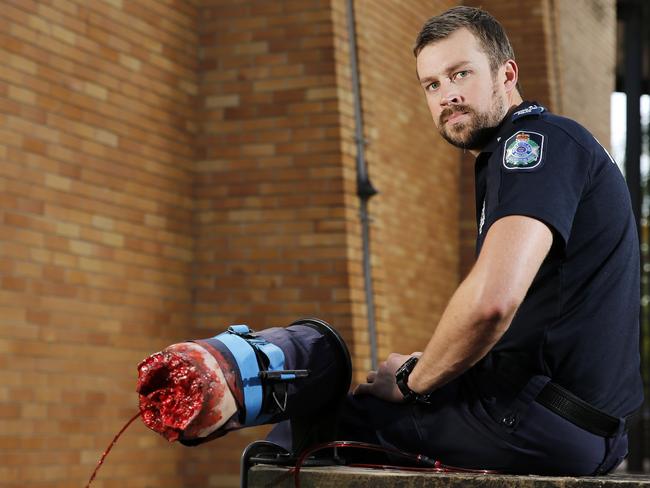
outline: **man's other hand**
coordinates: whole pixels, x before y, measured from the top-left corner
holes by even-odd
[[[395,377],[396,372],[402,364],[412,356],[394,353],[391,353],[386,360],[380,363],[377,371],[370,371],[367,376],[367,383],[358,385],[353,392],[354,395],[367,394],[375,396],[386,401],[399,403],[404,401],[404,397],[396,384]],[[419,355],[422,353],[414,353],[413,355]]]

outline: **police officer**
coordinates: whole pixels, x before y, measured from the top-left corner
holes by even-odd
[[[339,439],[364,441],[425,455],[455,466],[518,473],[573,475],[605,474],[615,468],[627,454],[627,419],[642,403],[642,385],[639,369],[639,254],[637,232],[625,181],[608,153],[588,131],[572,120],[553,115],[540,105],[522,100],[518,87],[518,69],[510,43],[498,22],[483,10],[459,6],[427,21],[418,37],[415,49],[418,76],[434,121],[443,139],[476,155],[477,262],[452,297],[423,353],[392,354],[341,404],[337,431],[326,432]],[[232,328],[226,333],[193,344],[213,355],[208,372],[220,370],[232,396],[227,415],[234,414],[222,430],[292,418],[293,423],[309,430],[338,403],[350,380],[349,355],[338,334],[321,320],[307,319],[284,329],[270,329],[254,335],[245,325]],[[152,413],[150,426],[166,435],[166,428],[157,428],[158,391],[166,392],[148,369],[179,359],[171,353],[151,356],[141,367],[141,401]],[[171,433],[194,445],[224,434],[214,422],[206,429],[187,430],[183,424]],[[300,439],[285,420],[273,430],[268,439],[297,452]],[[296,422],[307,405],[315,413]]]
[[[624,178],[607,152],[587,130],[574,121],[550,113],[542,106],[522,100],[518,87],[518,68],[509,42],[500,24],[484,10],[459,6],[427,21],[418,37],[415,49],[418,76],[434,121],[443,139],[476,155],[477,262],[455,292],[424,351],[410,356],[391,354],[346,403],[339,436],[356,438],[431,456],[462,467],[494,469],[515,473],[582,475],[606,473],[618,465],[627,453],[626,418],[642,403],[642,385],[639,369],[639,253],[636,227]]]

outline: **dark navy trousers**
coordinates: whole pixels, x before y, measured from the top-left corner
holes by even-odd
[[[627,438],[624,420],[620,421],[618,433],[610,438],[598,436],[582,429],[536,402],[535,397],[549,380],[547,376],[533,376],[520,391],[508,392],[497,384],[492,385],[483,377],[479,378],[470,371],[436,391],[431,398],[431,404],[400,404],[387,402],[368,395],[348,396],[340,408],[336,439],[363,441],[424,455],[449,465],[467,468],[497,470],[505,473],[582,476],[608,473],[619,465],[627,454]],[[267,439],[291,449],[291,435],[289,422],[277,425]]]
[[[514,386],[510,384],[513,375],[500,373],[494,358],[488,357],[453,381],[436,390],[431,396],[430,404],[404,404],[387,402],[368,395],[342,397],[349,381],[344,359],[350,357],[342,353],[344,347],[321,329],[302,325],[269,329],[258,334],[283,349],[286,369],[309,369],[311,373],[307,379],[297,381],[289,386],[287,407],[282,415],[272,416],[271,423],[289,417],[301,429],[317,427],[319,440],[348,440],[368,442],[416,454],[422,454],[448,465],[466,468],[495,470],[512,474],[581,475],[605,474],[617,467],[627,454],[627,438],[624,419],[620,419],[618,431],[611,437],[598,436],[579,427],[538,403],[534,400],[551,378],[541,375],[526,376]],[[274,428],[267,439],[293,451],[306,446],[292,446],[292,434],[289,421],[283,421]],[[302,437],[296,433],[295,440],[312,441],[311,436]],[[336,428],[328,424],[336,417]]]

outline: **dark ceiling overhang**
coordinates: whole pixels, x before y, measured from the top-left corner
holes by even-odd
[[[617,0],[617,41],[616,64],[616,91],[625,92],[630,83],[626,78],[626,57],[633,56],[640,61],[641,93],[650,95],[650,0]],[[626,31],[632,29],[634,33],[626,44]],[[625,45],[631,43],[633,45]]]

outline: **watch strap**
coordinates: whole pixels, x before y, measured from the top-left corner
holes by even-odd
[[[417,401],[420,395],[408,387],[408,379],[411,373],[418,361],[417,357],[412,356],[404,362],[396,372],[396,383],[404,398],[405,402],[410,403]]]

